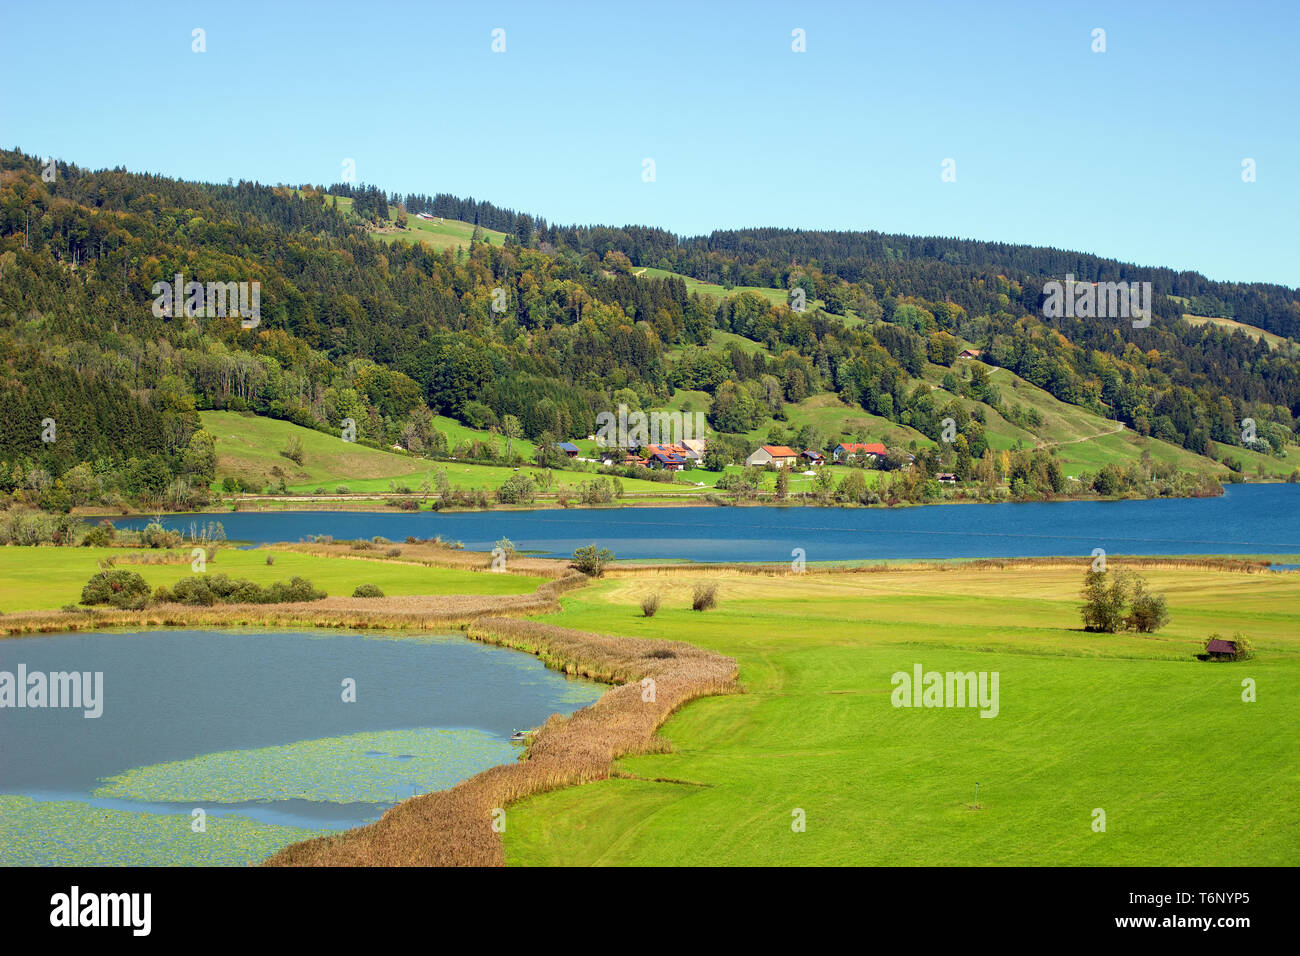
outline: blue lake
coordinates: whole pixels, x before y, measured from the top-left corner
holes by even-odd
[[[174,630],[128,633],[68,634],[0,640],[0,671],[102,673],[101,716],[85,717],[85,708],[3,708],[0,714],[0,864],[163,864],[171,862],[227,864],[253,863],[289,842],[370,822],[403,798],[443,788],[519,755],[508,739],[513,731],[538,725],[554,712],[568,713],[597,699],[605,687],[548,670],[533,656],[472,642],[460,635],[384,635],[328,631],[287,632]],[[192,829],[195,809],[207,816],[203,833]]]
[[[594,543],[612,550],[618,558],[691,560],[705,562],[788,561],[794,548],[803,548],[808,561],[1088,555],[1097,547],[1113,554],[1300,554],[1300,484],[1229,485],[1221,498],[952,505],[903,508],[727,507],[643,507],[443,514],[367,512],[242,512],[164,517],[166,526],[185,530],[209,520],[221,521],[230,539],[258,543],[300,540],[312,534],[328,534],[338,539],[428,537],[439,535],[473,550],[490,550],[499,538],[508,537],[519,549],[568,558],[576,547]],[[120,527],[142,527],[149,519],[116,520]]]

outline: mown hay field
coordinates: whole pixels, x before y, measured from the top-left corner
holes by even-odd
[[[745,694],[698,699],[661,728],[673,750],[620,759],[611,779],[531,797],[512,806],[504,843],[508,864],[1225,865],[1290,864],[1300,857],[1300,771],[1294,746],[1300,726],[1300,574],[1250,573],[1183,567],[1143,569],[1151,588],[1168,596],[1173,620],[1157,635],[1094,635],[1079,630],[1080,566],[952,567],[778,577],[700,571],[625,573],[569,595],[549,624],[682,642],[736,659]],[[999,672],[999,711],[992,719],[971,708],[894,708],[891,675],[920,663],[926,671]],[[1256,661],[1208,665],[1193,658],[1209,632],[1249,634],[1260,650]],[[718,582],[719,607],[702,613],[689,610],[694,583]],[[653,618],[641,617],[640,599],[652,590],[662,593],[662,607]],[[1256,702],[1241,699],[1246,678],[1255,681]],[[793,831],[796,809],[805,812],[806,831]],[[1097,809],[1105,812],[1105,832],[1093,830]],[[971,809],[978,781],[980,810]]]
[[[376,584],[389,596],[470,594],[475,595],[531,594],[547,577],[542,575],[487,572],[468,568],[430,567],[381,557],[389,547],[405,548],[401,543],[375,546],[376,552],[359,552],[352,558],[333,558],[278,549],[240,550],[232,546],[220,546],[204,572],[248,579],[263,585],[301,575],[332,597],[349,597],[359,584]],[[117,558],[116,567],[138,572],[153,587],[174,585],[181,578],[193,575],[189,548],[171,550],[178,564],[131,564],[130,556],[134,554],[149,560],[161,560],[163,551],[130,551],[119,548],[87,548],[0,546],[0,612],[8,614],[21,611],[56,609],[79,601],[83,586],[99,569],[99,560]],[[267,565],[268,553],[275,563]]]

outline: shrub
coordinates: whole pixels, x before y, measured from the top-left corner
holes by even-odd
[[[152,548],[170,548],[179,546],[182,542],[182,536],[179,532],[166,530],[159,522],[150,522],[141,533],[141,541],[143,545]]]
[[[653,617],[659,608],[660,604],[660,595],[657,593],[653,593],[643,598],[640,605],[644,616],[648,618]]]
[[[81,596],[81,603],[88,605],[109,605],[123,609],[140,609],[146,606],[151,596],[151,589],[142,576],[135,572],[124,570],[110,570],[100,572],[92,576],[84,587]]]
[[[377,598],[384,597],[384,593],[377,585],[369,584],[363,584],[356,587],[352,595],[355,598]]]
[[[298,576],[293,576],[287,584],[283,582],[276,582],[267,589],[268,600],[264,603],[277,603],[296,602],[320,600],[328,596],[326,592],[315,589],[310,581]]]
[[[335,488],[335,493],[341,495],[348,494],[350,491],[349,487],[345,485],[340,485]]]
[[[392,558],[401,556],[403,552],[400,547],[393,547],[388,549],[385,553],[386,556]]]
[[[111,525],[106,528],[103,524],[90,529],[83,538],[81,544],[86,547],[105,547],[112,543],[113,536],[110,530]]]
[[[269,566],[274,564],[275,559],[275,555],[269,553],[266,557],[265,563]]]
[[[606,566],[614,557],[613,553],[607,549],[599,549],[593,544],[588,546],[577,548],[573,554],[573,567],[585,574],[596,577],[602,576]]]
[[[1236,632],[1231,639],[1235,645],[1236,653],[1228,659],[1234,661],[1241,661],[1250,659],[1255,656],[1254,646],[1250,639],[1242,633]],[[1216,640],[1228,640],[1220,634],[1213,633],[1206,639],[1205,646],[1206,650],[1202,657],[1204,659],[1209,659],[1208,648],[1210,642]]]
[[[693,595],[692,608],[697,611],[702,611],[714,608],[717,602],[717,586],[713,584],[695,586]]]
[[[280,452],[281,455],[293,461],[300,466],[303,464],[305,455],[302,439],[295,434],[291,434],[287,437],[285,446]]]
[[[1170,620],[1165,597],[1148,593],[1145,580],[1135,573],[1122,569],[1111,572],[1090,570],[1085,575],[1084,585],[1081,595],[1085,601],[1080,611],[1086,631],[1112,633],[1125,629],[1149,633],[1161,628]]]
[[[1144,583],[1139,580],[1133,597],[1130,611],[1125,620],[1126,626],[1141,633],[1151,633],[1159,630],[1169,621],[1169,614],[1164,596],[1151,594],[1146,592]]]
[[[194,575],[180,580],[169,590],[160,586],[154,597],[159,603],[176,603],[194,606],[214,606],[218,601],[218,594],[214,591],[209,579],[205,576]]]
[[[536,495],[537,489],[533,479],[529,476],[521,473],[517,473],[510,476],[495,492],[495,496],[500,503],[509,504],[527,504],[532,502]]]
[[[19,506],[7,511],[0,511],[0,544],[31,545],[47,544],[62,545],[72,545],[84,534],[81,519],[69,514],[52,514]]]
[[[1240,632],[1235,632],[1232,639],[1236,646],[1237,652],[1234,659],[1238,661],[1252,659],[1255,655],[1255,651],[1253,643],[1246,635]]]
[[[161,603],[178,603],[196,606],[240,603],[265,604],[319,600],[327,596],[325,592],[316,590],[307,579],[293,576],[288,583],[276,582],[265,588],[247,579],[232,579],[223,574],[210,575],[196,575],[181,579],[171,590],[161,587],[155,592],[154,599]]]

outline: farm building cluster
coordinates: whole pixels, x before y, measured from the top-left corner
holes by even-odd
[[[746,457],[743,464],[748,467],[798,467],[809,469],[829,464],[845,464],[856,459],[871,465],[879,465],[889,454],[885,444],[876,442],[838,443],[827,455],[812,449],[797,450],[788,446],[765,444]],[[630,449],[617,447],[602,449],[598,452],[600,463],[607,465],[633,465],[656,469],[679,471],[702,465],[709,440],[700,438],[686,438],[674,443],[646,443]],[[568,457],[578,459],[582,450],[574,442],[562,441],[554,446]],[[941,474],[939,480],[954,477]]]
[[[745,459],[745,466],[765,467],[769,465],[776,467],[788,467],[803,466],[813,468],[826,464],[826,457],[821,453],[811,449],[799,451],[784,445],[762,445]],[[877,463],[889,454],[883,443],[838,443],[831,452],[831,463],[843,463],[860,458],[872,464]]]
[[[638,465],[654,469],[665,469],[671,471],[684,471],[689,461],[695,468],[701,464],[707,445],[707,440],[699,438],[685,438],[678,442],[670,444],[644,444],[634,450],[610,449],[602,452],[602,461],[608,464],[629,465]]]

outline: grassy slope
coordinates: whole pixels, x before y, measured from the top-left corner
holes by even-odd
[[[359,584],[375,584],[390,596],[438,594],[518,594],[531,592],[544,580],[535,576],[419,566],[391,561],[339,559],[276,551],[274,565],[266,565],[267,551],[224,548],[207,565],[207,574],[221,573],[266,584],[302,575],[331,596],[349,596]],[[53,609],[78,601],[86,581],[99,570],[97,562],[106,557],[129,553],[121,549],[0,546],[0,612]],[[152,587],[171,584],[192,573],[187,549],[185,563],[170,565],[142,565],[119,563],[117,568],[139,572]]]
[[[1240,322],[1224,317],[1214,317],[1183,314],[1183,319],[1195,326],[1210,324],[1226,329],[1230,332],[1238,330],[1257,340],[1262,338],[1272,349],[1286,348],[1295,349],[1296,343],[1292,342],[1284,337],[1249,324]]]
[[[344,442],[340,438],[280,420],[223,411],[202,412],[203,425],[217,437],[217,481],[229,475],[249,480],[260,490],[273,482],[272,467],[284,471],[290,492],[309,494],[319,487],[331,494],[341,485],[356,494],[388,492],[390,481],[415,489],[439,470],[445,470],[453,486],[470,489],[496,489],[515,473],[513,467],[471,464],[449,461],[436,462]],[[672,485],[622,478],[625,494],[678,492],[690,494],[698,490],[682,484]],[[473,436],[487,441],[488,435],[441,416],[436,422],[455,444]],[[303,440],[305,462],[300,466],[279,454],[293,433]],[[561,471],[553,473],[554,488],[593,480],[594,474]],[[526,454],[535,450],[533,443],[523,442]],[[497,437],[498,447],[504,447],[504,439]],[[538,470],[524,465],[524,473]]]
[[[421,220],[414,214],[408,214],[408,226],[404,231],[396,227],[396,207],[390,207],[389,226],[382,232],[376,231],[371,234],[376,238],[385,242],[404,241],[423,241],[438,251],[460,247],[468,248],[474,229],[473,224],[445,218],[442,222]],[[327,196],[323,200],[327,205],[337,198],[338,208],[346,215],[350,215],[353,203],[352,198]],[[503,246],[505,233],[484,228],[484,240],[495,246]]]
[[[1172,624],[1154,637],[1088,635],[1078,630],[1077,593],[1082,570],[947,570],[880,575],[724,579],[718,609],[700,615],[686,606],[693,575],[610,581],[565,599],[565,611],[547,621],[574,627],[683,640],[737,657],[748,694],[692,703],[664,726],[674,753],[621,760],[622,770],[641,779],[616,779],[527,799],[511,807],[505,849],[512,864],[1260,865],[1290,863],[1300,851],[1300,819],[1293,742],[1300,720],[1300,575],[1248,575],[1182,570],[1145,571],[1148,581],[1171,600]],[[919,662],[928,670],[999,671],[1001,714],[992,720],[962,709],[896,709],[890,705],[891,674]],[[1263,657],[1247,664],[1211,665],[1190,658],[1208,632],[1240,629],[1255,638]],[[636,599],[651,588],[664,593],[664,607],[653,619],[637,616]],[[1259,702],[1241,702],[1241,679],[1258,680]],[[795,807],[807,812],[807,833],[790,831]],[[1094,807],[1107,812],[1107,832],[1091,831]],[[977,780],[982,810],[969,810]]]
[[[1067,475],[1075,476],[1084,471],[1094,472],[1107,464],[1130,465],[1139,461],[1144,451],[1157,461],[1166,461],[1188,471],[1207,470],[1222,478],[1229,470],[1214,461],[1158,439],[1140,435],[1086,409],[1063,402],[1006,369],[987,366],[991,382],[999,386],[1005,405],[1038,410],[1043,422],[1032,430],[1014,423],[985,405],[986,434],[991,448],[998,451],[1043,445],[1055,447]],[[786,407],[786,425],[792,432],[809,423],[817,427],[824,438],[882,441],[888,446],[929,447],[935,443],[916,430],[841,403],[834,395],[823,393]],[[1283,477],[1294,471],[1300,447],[1289,449],[1289,457],[1282,461],[1228,446],[1220,451],[1241,458],[1252,477],[1256,465],[1262,463],[1268,476]],[[961,360],[952,368],[928,364],[919,380],[929,383],[941,405],[955,398],[970,411],[981,403],[955,396],[940,387],[944,375],[952,370],[962,374],[971,360]],[[749,351],[767,351],[763,345],[729,333],[717,332],[709,345],[714,352],[725,353],[734,339]],[[672,407],[708,408],[708,397],[704,393],[682,392],[685,402],[675,398]],[[745,434],[750,443],[764,442],[775,420],[768,419]],[[668,349],[670,362],[681,349]]]
[[[707,282],[659,268],[649,267],[638,267],[633,270],[635,275],[651,278],[679,278],[686,284],[688,294],[697,293],[704,297],[718,300],[736,296],[743,292],[750,292],[758,294],[774,305],[789,305],[788,290],[770,288],[766,287],[734,286],[729,289],[719,284]],[[837,316],[848,326],[861,324],[862,320],[855,314]],[[824,307],[825,303],[819,298],[806,304],[809,309]]]
[[[421,220],[413,214],[408,215],[408,227],[404,230],[398,229],[395,223],[395,212],[390,217],[391,224],[389,230],[374,233],[375,237],[386,242],[405,241],[419,241],[427,243],[437,250],[461,247],[468,249],[474,228],[473,224],[455,220],[446,219],[441,222]],[[505,234],[494,230],[483,229],[484,239],[492,245],[503,246]]]

